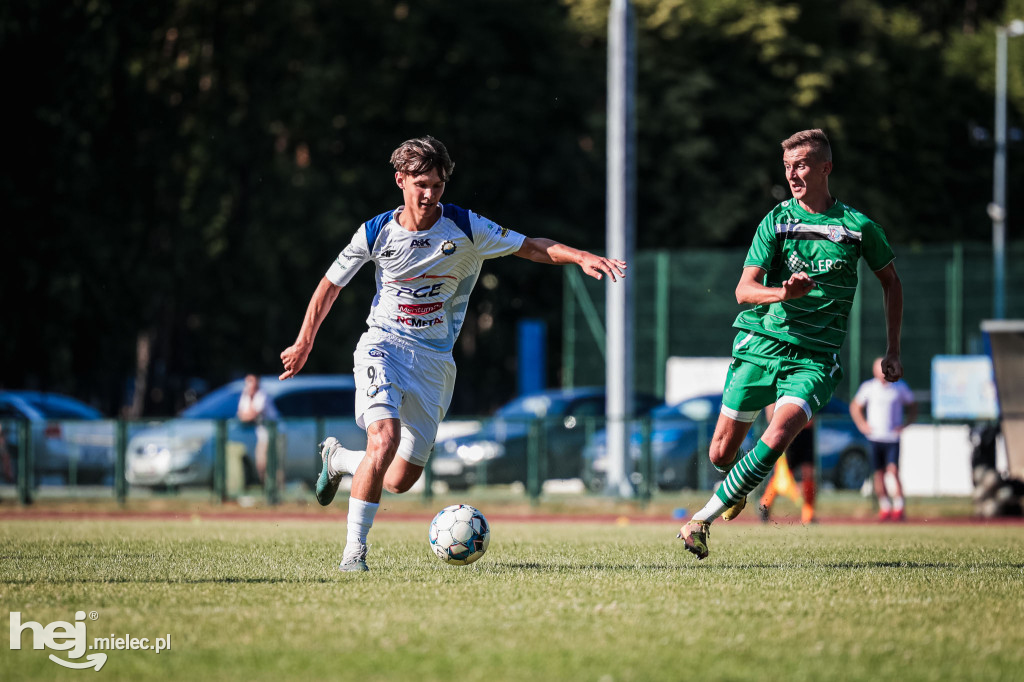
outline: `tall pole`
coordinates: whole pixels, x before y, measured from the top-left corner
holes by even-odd
[[[1005,288],[1006,200],[1007,131],[1007,86],[1008,38],[1024,35],[1024,20],[1016,19],[1005,27],[1001,26],[996,28],[996,82],[995,105],[995,141],[993,187],[993,200],[987,209],[993,224],[992,229],[993,255],[993,319],[1005,319]]]
[[[635,16],[630,0],[612,0],[608,22],[607,201],[606,243],[608,256],[632,264],[635,248],[635,85],[636,77]],[[634,293],[631,275],[607,288],[606,309],[607,324],[606,339],[607,354],[606,377],[607,399],[607,492],[621,496],[632,496],[633,490],[628,473],[630,431],[628,421],[633,415],[633,307]]]
[[[989,212],[992,219],[993,271],[993,319],[1001,319],[1005,318],[1005,229],[1006,207],[1006,127],[1007,53],[1008,35],[1006,27],[998,27],[996,31],[996,84],[995,107],[995,146],[994,161],[993,202]]]

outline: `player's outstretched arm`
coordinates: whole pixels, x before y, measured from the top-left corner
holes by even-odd
[[[737,302],[741,304],[768,304],[803,297],[817,285],[810,276],[802,272],[793,274],[781,287],[767,287],[762,284],[765,272],[763,268],[755,266],[749,266],[744,269],[735,291]]]
[[[342,289],[325,278],[322,278],[309,303],[296,341],[282,352],[280,356],[285,370],[279,377],[280,381],[289,378],[297,374],[303,367],[312,348],[315,337],[322,323]]]
[[[887,337],[887,348],[882,360],[882,371],[886,380],[892,382],[899,380],[903,374],[903,369],[900,358],[901,348],[901,334],[903,303],[903,294],[902,283],[892,262],[884,268],[875,273],[882,285],[884,309]]]
[[[627,265],[625,261],[598,256],[592,253],[574,248],[549,239],[541,238],[526,238],[521,247],[514,255],[536,262],[547,264],[578,264],[586,274],[600,281],[606,273],[614,281],[624,277]]]

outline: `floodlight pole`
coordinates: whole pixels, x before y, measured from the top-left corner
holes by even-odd
[[[993,187],[993,200],[987,209],[992,223],[993,257],[993,319],[1005,319],[1005,266],[1006,218],[1007,110],[1007,84],[1008,38],[1024,35],[1024,20],[1016,19],[1005,27],[1001,26],[996,28],[996,82],[995,105],[995,141]]]
[[[608,257],[623,260],[632,266],[635,249],[635,189],[636,168],[635,145],[635,89],[636,77],[635,14],[630,0],[612,0],[608,20],[607,199],[606,243]],[[607,325],[606,330],[607,446],[607,493],[631,497],[634,493],[628,472],[630,429],[629,419],[633,416],[634,335],[633,330],[634,292],[631,275],[607,287],[606,309]]]

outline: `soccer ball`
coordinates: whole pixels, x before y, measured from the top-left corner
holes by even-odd
[[[464,565],[472,563],[479,559],[487,551],[490,535],[489,524],[484,516],[474,507],[462,504],[457,504],[442,509],[433,519],[429,528],[429,542],[432,550],[441,560],[454,565]]]

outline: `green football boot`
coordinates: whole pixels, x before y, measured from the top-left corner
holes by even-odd
[[[677,537],[683,540],[685,548],[692,553],[696,555],[697,559],[701,560],[707,557],[709,553],[707,539],[710,533],[710,523],[704,521],[692,520],[681,528],[680,532]]]
[[[339,471],[332,476],[329,472],[329,460],[336,450],[341,447],[336,438],[332,436],[325,439],[319,449],[323,465],[315,487],[316,500],[323,506],[327,506],[333,501],[345,472]]]

